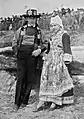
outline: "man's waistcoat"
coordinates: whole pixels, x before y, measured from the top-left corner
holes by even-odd
[[[34,45],[36,42],[38,45],[38,41],[41,39],[38,39],[39,32],[38,31],[40,30],[37,30],[37,27],[26,27],[25,29],[21,30],[21,35],[23,36],[22,39],[21,45]]]

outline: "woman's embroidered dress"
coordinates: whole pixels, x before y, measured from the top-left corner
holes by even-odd
[[[41,78],[40,90],[39,95],[39,99],[42,101],[46,101],[53,102],[59,105],[65,104],[69,104],[73,103],[74,99],[73,98],[73,90],[74,84],[73,86],[73,81],[68,72],[68,70],[64,62],[63,58],[64,54],[62,46],[62,36],[64,32],[65,31],[59,31],[57,34],[55,33],[50,34],[52,35],[52,40],[50,46],[51,44],[50,48],[50,52],[44,56],[44,61],[42,73]]]

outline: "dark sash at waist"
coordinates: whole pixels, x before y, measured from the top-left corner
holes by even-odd
[[[34,45],[21,45],[20,49],[19,47],[19,52],[32,53],[34,49]]]

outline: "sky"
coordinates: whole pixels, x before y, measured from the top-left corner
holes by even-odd
[[[0,0],[0,16],[6,17],[8,16],[12,16],[14,14],[21,14],[25,13],[26,9],[29,8],[35,8],[40,12],[51,12],[58,7],[58,8],[62,6],[61,5],[68,7],[73,7],[71,8],[78,7],[83,7],[84,5],[84,0]]]

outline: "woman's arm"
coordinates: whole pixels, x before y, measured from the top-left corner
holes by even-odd
[[[64,54],[64,59],[65,63],[70,64],[68,63],[72,62],[72,55],[70,43],[70,37],[68,33],[64,33],[62,37],[62,41]]]

